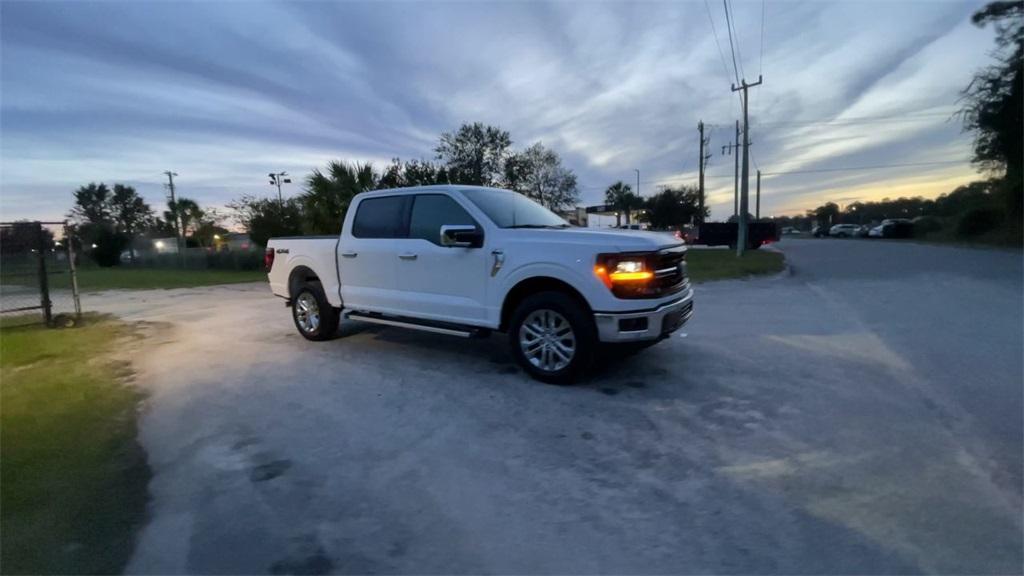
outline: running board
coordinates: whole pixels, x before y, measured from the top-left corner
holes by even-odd
[[[379,315],[353,311],[345,313],[345,317],[365,322],[411,329],[466,338],[481,337],[486,335],[490,332],[485,329],[466,327],[465,328],[455,325],[438,325],[411,319],[390,318]]]

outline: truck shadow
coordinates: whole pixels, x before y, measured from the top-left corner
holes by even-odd
[[[486,337],[466,339],[349,320],[343,323],[337,339],[346,341],[346,345],[373,342],[397,347],[387,354],[398,354],[396,362],[421,360],[427,354],[437,366],[451,365],[462,370],[469,369],[475,373],[508,378],[519,384],[549,385],[534,380],[518,366],[509,349],[506,334],[496,332]],[[659,365],[665,359],[657,349],[664,343],[643,351],[628,352],[605,346],[600,346],[594,365],[577,383],[564,387],[613,396],[626,391],[641,391],[651,389],[670,379],[669,370]],[[409,353],[409,358],[401,359],[402,353]]]

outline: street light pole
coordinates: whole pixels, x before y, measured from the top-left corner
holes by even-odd
[[[283,199],[281,187],[281,183],[291,183],[291,179],[285,177],[288,173],[283,171],[278,173],[269,173],[270,181],[270,185],[276,185],[278,192],[279,200],[279,204],[283,206]]]

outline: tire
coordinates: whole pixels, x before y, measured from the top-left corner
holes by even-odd
[[[588,310],[574,298],[562,292],[548,291],[528,296],[517,307],[511,317],[508,334],[512,354],[521,367],[534,378],[543,382],[555,384],[570,384],[582,376],[592,364],[598,340],[594,322]]]
[[[292,299],[292,316],[297,330],[305,338],[312,341],[322,341],[332,338],[337,332],[339,321],[339,312],[328,302],[319,282],[310,282],[302,285]]]

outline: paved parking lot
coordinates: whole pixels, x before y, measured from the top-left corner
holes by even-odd
[[[296,334],[287,309],[263,285],[88,295],[84,305],[146,323],[147,353],[135,359],[139,382],[150,392],[141,435],[154,469],[152,515],[128,571],[155,573],[497,572],[506,573],[797,573],[1018,572],[1021,567],[1021,325],[1021,254],[865,241],[783,241],[794,272],[790,276],[699,285],[694,319],[681,334],[636,357],[606,364],[592,381],[576,387],[554,387],[531,381],[512,364],[502,336],[469,341],[367,325],[346,325],[343,337],[326,343],[308,343]]]

